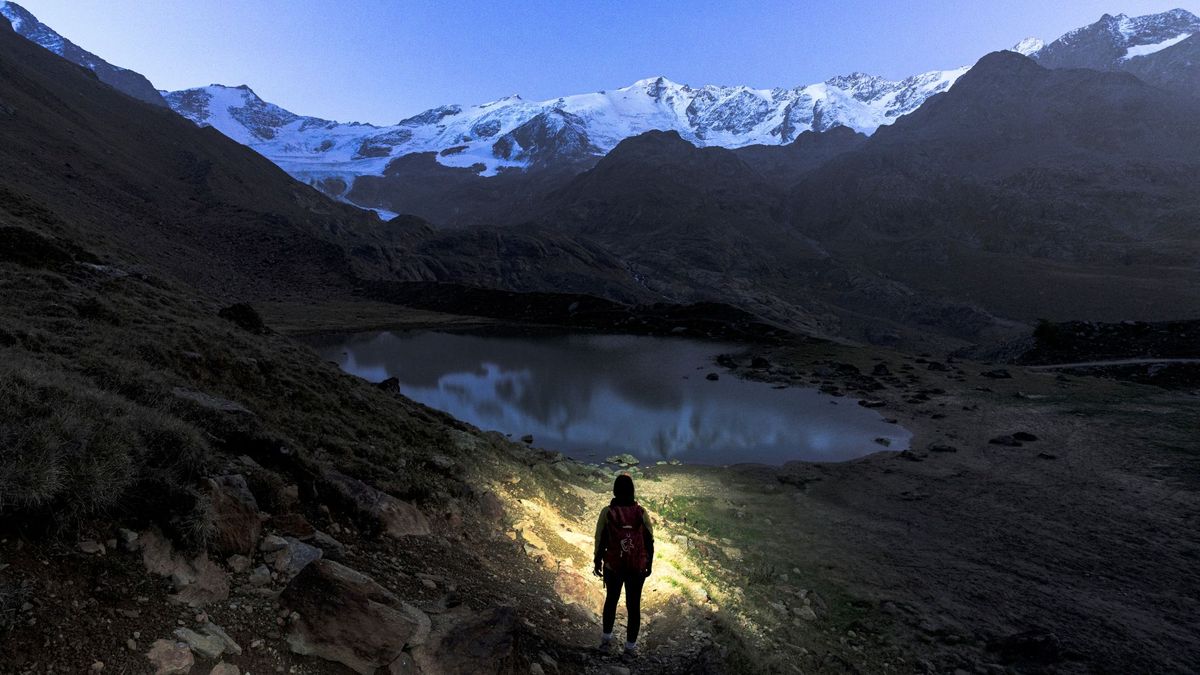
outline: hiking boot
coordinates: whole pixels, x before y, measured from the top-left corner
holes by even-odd
[[[609,654],[612,650],[612,638],[602,637],[601,641],[596,650],[604,654]]]
[[[626,660],[633,660],[637,658],[639,650],[636,644],[626,643],[623,650],[622,658]]]

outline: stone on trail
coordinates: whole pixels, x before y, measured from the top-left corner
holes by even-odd
[[[155,675],[183,675],[189,673],[194,663],[194,658],[191,650],[186,643],[178,643],[161,639],[155,641],[146,655],[154,669]]]
[[[993,438],[989,440],[989,444],[1007,447],[1021,447],[1022,443],[1012,435],[1004,435]]]
[[[203,635],[185,627],[176,629],[174,634],[177,639],[187,644],[191,650],[201,657],[213,660],[220,658],[225,650],[225,644],[221,639],[213,636]]]
[[[1001,368],[993,370],[981,372],[981,376],[992,379],[1011,379],[1012,377],[1011,373],[1006,369]]]
[[[208,675],[241,675],[240,669],[235,665],[223,662],[216,664],[210,671]]]
[[[1034,442],[1038,440],[1038,437],[1031,433],[1022,431],[1012,434],[1012,438],[1018,441],[1023,442]]]
[[[428,618],[420,611],[402,602],[393,594],[366,575],[332,561],[318,560],[304,568],[282,593],[280,601],[299,615],[286,639],[292,651],[302,655],[309,655],[340,663],[359,673],[373,673],[394,663],[407,645],[413,646],[423,642],[428,632]]]
[[[938,443],[928,445],[928,451],[936,453],[953,453],[957,452],[957,448],[951,445]]]
[[[714,372],[709,372],[705,377],[705,379],[711,381],[715,381],[719,380],[719,375]]]

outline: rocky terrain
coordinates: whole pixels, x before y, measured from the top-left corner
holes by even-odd
[[[1196,322],[1178,318],[1195,308],[1197,100],[1122,72],[1049,68],[1016,53],[989,54],[952,88],[869,138],[848,129],[801,133],[787,147],[698,147],[676,131],[655,131],[623,139],[587,168],[512,194],[512,222],[445,231],[411,215],[386,220],[325,196],[238,142],[106,84],[102,72],[59,57],[0,22],[0,557],[0,673],[486,673],[525,674],[1194,672],[1200,662],[1198,500]],[[321,331],[467,325],[479,330],[600,330],[735,341],[741,350],[718,358],[712,375],[821,389],[830,405],[863,405],[914,432],[910,447],[843,463],[727,466],[641,465],[626,455],[588,464],[468,425],[403,397],[397,381],[369,382],[347,375],[289,336]],[[589,573],[594,519],[619,471],[633,474],[657,532],[655,572],[646,584],[643,650],[634,660],[595,651],[601,586]],[[566,114],[511,135],[513,162],[529,138],[582,139]],[[284,112],[262,105],[245,118],[269,127]],[[1041,321],[1108,314],[1162,321]],[[441,195],[513,177],[470,177]],[[665,99],[683,91],[649,81]],[[919,339],[938,348],[896,350]]]

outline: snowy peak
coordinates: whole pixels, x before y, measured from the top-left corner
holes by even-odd
[[[1041,39],[1034,37],[1027,37],[1013,46],[1010,50],[1025,56],[1029,56],[1043,49],[1045,45]]]
[[[0,15],[10,23],[14,31],[30,41],[76,64],[93,71],[101,81],[126,94],[157,106],[167,106],[162,98],[149,81],[139,73],[115,66],[96,55],[83,49],[41,22],[27,10],[16,3],[0,0]]]
[[[298,115],[262,100],[249,89],[216,85],[164,94],[171,107],[198,124],[213,126],[235,140],[248,144],[299,178],[316,182],[334,176],[348,182],[358,175],[381,174],[392,159],[415,153],[435,153],[436,161],[446,166],[468,168],[488,176],[510,168],[525,169],[592,158],[605,154],[624,139],[653,130],[673,131],[694,145],[733,147],[757,144],[788,144],[804,131],[846,126],[867,134],[916,108],[929,96],[947,90],[966,68],[950,71],[934,71],[896,82],[859,72],[816,84],[791,88],[758,89],[742,86],[689,86],[661,76],[639,80],[622,88],[531,102],[514,95],[475,106],[449,105],[430,109],[390,127],[340,123]]]
[[[214,84],[207,87],[165,93],[164,97],[173,110],[201,126],[214,126],[235,140],[246,144],[274,139],[279,129],[302,118],[278,106],[265,102],[246,85],[232,87]]]

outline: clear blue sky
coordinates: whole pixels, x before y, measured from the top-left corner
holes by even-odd
[[[261,97],[299,113],[346,121],[395,122],[411,114],[445,103],[480,103],[515,93],[532,100],[623,86],[654,74],[689,84],[745,84],[757,87],[795,86],[858,70],[896,78],[928,70],[970,64],[988,51],[1005,48],[1030,35],[1050,40],[1070,29],[1096,21],[1103,12],[1139,15],[1182,6],[1195,12],[1197,8],[1179,0],[1029,0],[979,1],[805,0],[543,1],[501,0],[15,0],[66,37],[115,64],[142,72],[161,89],[177,89],[213,83],[250,85]]]

